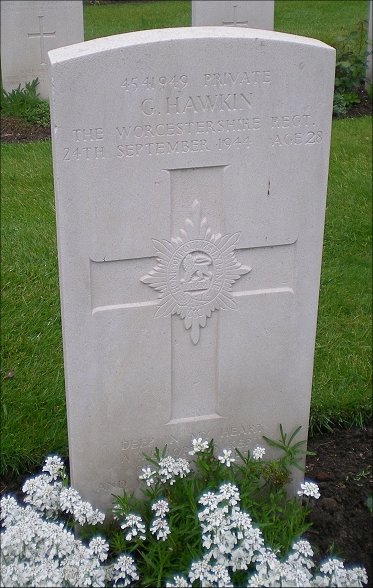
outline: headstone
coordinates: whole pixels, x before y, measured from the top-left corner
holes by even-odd
[[[372,66],[372,28],[373,24],[372,19],[372,0],[369,0],[369,6],[368,29],[368,45],[367,49],[368,53],[367,63],[366,76],[366,86],[372,83],[373,79]]]
[[[274,26],[274,0],[192,0],[192,26],[206,26],[210,25],[240,27],[247,27],[259,29],[273,30]]]
[[[173,457],[186,456],[193,437],[214,438],[218,448],[250,448],[263,443],[262,434],[278,439],[279,423],[289,432],[301,424],[303,438],[307,436],[319,284],[333,94],[334,50],[320,41],[272,32],[224,27],[189,28],[140,31],[50,51],[53,155],[72,484],[97,506],[109,508],[112,494],[135,488],[144,453],[166,446]]]
[[[39,78],[38,92],[42,98],[47,99],[49,94],[47,55],[48,51],[55,48],[82,42],[84,38],[83,25],[83,13],[82,0],[49,0],[41,1],[1,0],[1,65],[3,86],[6,91],[11,91],[19,86],[24,87],[26,83]]]

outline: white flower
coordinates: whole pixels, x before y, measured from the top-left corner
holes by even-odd
[[[198,453],[207,451],[209,446],[209,444],[207,440],[202,440],[201,436],[200,438],[192,440],[193,450],[189,451],[189,455],[193,455]]]
[[[240,510],[236,510],[232,515],[232,521],[237,529],[238,533],[238,539],[242,539],[245,535],[245,531],[251,531],[252,527],[252,520],[250,516],[246,513]]]
[[[142,472],[143,472],[139,477],[140,480],[142,480],[146,481],[146,485],[151,487],[154,483],[154,476],[156,473],[156,471],[152,470],[148,467],[146,468],[142,468]]]
[[[121,525],[121,529],[128,529],[128,534],[124,537],[129,541],[134,537],[138,538],[137,537],[141,540],[145,540],[145,526],[142,520],[138,515],[130,514],[126,516],[124,521]]]
[[[162,483],[170,481],[171,486],[175,481],[175,472],[174,474],[175,466],[175,459],[170,456],[166,456],[168,457],[162,458],[159,462],[159,474]]]
[[[236,461],[235,460],[235,459],[231,457],[233,451],[224,449],[223,451],[223,455],[222,456],[218,456],[218,460],[223,464],[224,464],[228,467],[230,467],[231,463]]]
[[[174,469],[175,475],[180,477],[181,478],[185,477],[189,472],[190,474],[190,465],[188,461],[182,458],[178,458],[175,463],[175,467]]]
[[[254,574],[249,578],[248,585],[247,583],[248,588],[261,588],[264,586],[263,581],[263,576],[260,574]]]
[[[297,492],[298,496],[302,496],[311,497],[316,499],[320,498],[320,494],[318,485],[315,483],[306,481],[305,483],[300,484],[300,488],[302,489]]]
[[[114,580],[114,586],[126,586],[130,585],[134,581],[138,581],[139,577],[134,561],[133,557],[129,555],[121,555],[113,567],[112,579]],[[120,584],[117,582],[120,581]]]
[[[173,581],[171,582],[167,582],[166,584],[166,588],[190,588],[191,585],[188,582],[183,576],[177,575],[179,576],[174,576]]]
[[[105,515],[97,509],[93,509],[90,503],[82,500],[78,492],[72,488],[62,488],[59,499],[60,499],[60,507],[62,511],[72,514],[74,519],[81,525],[88,524],[94,525],[104,523]]]
[[[226,483],[228,484],[223,484],[220,488],[220,495],[223,499],[227,500],[229,505],[231,506],[235,505],[239,502],[240,498],[238,487],[230,483]]]
[[[153,504],[151,508],[155,513],[156,517],[160,517],[163,518],[169,511],[169,506],[167,501],[165,500],[159,500]]]
[[[96,555],[100,561],[104,561],[106,560],[108,555],[109,547],[108,543],[103,539],[100,537],[96,537],[91,540],[89,544],[89,548],[93,555]]]
[[[171,486],[176,482],[175,478],[178,477],[182,478],[186,476],[190,471],[190,466],[187,460],[183,459],[184,458],[175,459],[170,456],[161,459],[159,463],[159,475],[162,483],[169,482]]]
[[[253,449],[252,455],[253,459],[257,461],[261,460],[264,456],[266,452],[265,448],[259,446]]]
[[[53,517],[57,515],[60,507],[60,493],[63,488],[61,482],[52,482],[50,476],[42,474],[29,479],[25,482],[22,488],[23,492],[26,494],[24,501],[30,504],[40,512],[45,514],[48,517]]]
[[[216,586],[223,587],[233,587],[233,585],[230,577],[228,571],[225,566],[220,564],[217,564],[211,567],[211,572],[213,576],[213,581],[216,582]]]
[[[355,586],[359,588],[368,583],[368,576],[365,569],[360,567],[355,567],[345,571],[347,572],[346,573],[349,587],[350,586]]]
[[[50,476],[51,480],[55,480],[63,474],[64,470],[64,464],[60,457],[56,456],[51,456],[53,457],[49,457],[45,460],[45,464],[42,469],[43,472],[47,472]]]
[[[1,534],[2,550],[2,585],[21,586],[49,587],[62,586],[104,586],[105,571],[101,568],[99,559],[95,556],[91,549],[87,548],[59,523],[44,520],[41,514],[30,506],[23,507],[18,506],[13,511],[13,519],[8,518],[4,525],[6,530]]]
[[[170,530],[167,521],[163,518],[157,518],[155,519],[154,519],[150,528],[151,533],[155,535],[158,541],[159,540],[166,540],[168,535],[170,534]]]
[[[75,506],[79,503],[81,499],[79,493],[75,489],[71,488],[64,488],[60,494],[60,506],[62,511],[66,512],[73,513]]]
[[[206,507],[203,512],[210,512],[216,509],[217,508],[220,501],[220,497],[213,493],[209,492],[203,494],[201,498],[197,501],[204,506]]]
[[[213,582],[213,576],[211,572],[211,566],[206,560],[202,560],[192,564],[190,570],[189,574],[189,578],[192,583],[196,580],[200,580],[202,586],[208,586],[212,584],[204,584],[203,582]]]
[[[260,552],[256,558],[258,563],[257,568],[258,571],[266,571],[268,566],[269,569],[273,569],[277,567],[279,563],[279,561],[275,553],[272,549],[263,547],[259,550]]]
[[[17,502],[14,497],[10,495],[5,495],[7,496],[2,497],[0,503],[1,510],[1,514],[0,518],[4,520],[9,519],[7,518],[13,519],[18,510],[19,506]]]
[[[330,558],[320,567],[320,571],[325,574],[332,574],[340,570],[344,570],[344,566],[343,562],[335,558]]]
[[[313,551],[309,542],[305,540],[300,540],[292,545],[292,549],[302,555],[302,556],[312,558],[313,556]]]
[[[95,525],[103,522],[105,515],[96,509],[95,511],[90,503],[86,501],[81,501],[74,505],[73,514],[74,518],[78,523],[82,525],[87,524]]]

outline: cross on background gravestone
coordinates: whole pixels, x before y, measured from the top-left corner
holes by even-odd
[[[81,42],[84,38],[83,25],[83,7],[82,0],[1,0],[0,4],[1,14],[1,63],[2,83],[5,90],[9,92],[33,80],[38,79],[37,91],[41,98],[49,100],[49,92],[47,62],[47,54],[48,50]],[[38,32],[34,31],[38,28]]]
[[[244,27],[273,30],[274,24],[274,0],[192,0],[192,26],[215,26]]]
[[[233,7],[233,20],[231,21],[223,21],[223,23],[222,24],[226,26],[249,26],[248,20],[244,21],[238,21],[237,18],[237,13],[238,5],[235,4]]]
[[[56,31],[48,33],[43,31],[43,16],[39,15],[38,17],[39,25],[39,32],[37,33],[28,33],[28,38],[32,39],[33,38],[39,38],[40,40],[40,56],[41,62],[40,60],[41,65],[46,65],[46,57],[45,52],[44,37],[48,38],[49,37],[55,37]]]
[[[49,52],[52,93],[53,154],[69,438],[69,450],[72,484],[96,506],[110,510],[112,493],[136,490],[144,454],[166,446],[172,456],[187,456],[193,436],[214,439],[217,450],[236,447],[244,451],[262,443],[262,434],[276,439],[280,422],[288,432],[301,425],[304,439],[307,435],[318,297],[333,93],[334,50],[320,42],[278,33],[235,27],[192,27],[129,33]],[[293,491],[302,476],[294,470]]]

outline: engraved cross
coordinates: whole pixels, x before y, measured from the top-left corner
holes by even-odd
[[[248,21],[238,21],[237,18],[237,13],[238,5],[234,5],[233,8],[233,21],[223,21],[223,23],[222,24],[226,26],[248,26]]]
[[[44,39],[46,37],[55,37],[56,31],[47,33],[48,32],[44,32],[43,25],[43,19],[44,17],[39,15],[38,17],[39,21],[39,32],[37,33],[28,33],[28,37],[31,38],[40,38],[40,50],[41,62],[40,60],[41,65],[46,65],[46,59]]]
[[[286,304],[292,304],[295,243],[279,243],[274,246],[248,247],[240,243],[239,234],[224,231],[224,166],[216,167],[167,170],[165,184],[159,183],[163,195],[169,191],[171,207],[170,230],[165,235],[157,234],[158,251],[151,256],[105,261],[91,261],[91,283],[92,315],[97,317],[124,312],[134,313],[149,334],[164,331],[165,340],[170,340],[170,424],[220,418],[219,401],[221,384],[219,374],[221,342],[228,321],[240,321],[240,315],[247,321],[260,302],[270,296],[282,297]],[[179,299],[183,302],[185,291],[189,294],[188,299],[201,322],[195,329],[195,333],[201,329],[201,336],[193,341],[193,320],[187,317],[188,304],[179,312],[174,306]],[[151,276],[156,291],[150,296],[149,280],[144,279],[155,266],[155,256],[157,265],[163,266]],[[197,219],[197,196],[202,200],[200,204],[207,221]],[[185,225],[189,226],[184,235],[178,236],[178,231]],[[156,321],[163,321],[163,328],[156,325]],[[213,296],[213,287],[217,295]]]

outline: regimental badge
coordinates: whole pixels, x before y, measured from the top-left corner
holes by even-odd
[[[179,236],[166,240],[153,240],[157,258],[157,265],[140,280],[160,292],[158,307],[154,318],[178,314],[184,321],[185,329],[191,329],[191,341],[197,345],[200,335],[200,327],[205,327],[209,317],[214,310],[237,310],[237,303],[231,294],[233,283],[252,269],[240,264],[235,257],[235,249],[241,233],[223,235],[212,233],[205,218],[201,218],[200,203],[196,199],[192,206],[192,218],[187,218],[184,224],[185,228],[179,231]]]

